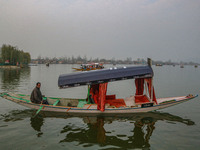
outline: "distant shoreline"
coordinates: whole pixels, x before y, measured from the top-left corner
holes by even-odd
[[[5,69],[10,68],[16,69],[14,68],[21,68],[19,66],[7,65],[3,65],[1,66],[0,64],[0,68],[7,68]]]

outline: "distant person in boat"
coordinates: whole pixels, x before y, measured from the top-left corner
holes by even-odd
[[[30,98],[32,103],[41,104],[48,104],[48,101],[44,99],[42,94],[40,90],[41,84],[42,83],[38,82],[37,81],[36,86],[33,90],[31,94],[31,97]]]

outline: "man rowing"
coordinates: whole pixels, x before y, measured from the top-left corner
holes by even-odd
[[[41,84],[42,83],[38,82],[37,81],[36,86],[33,90],[31,94],[31,95],[30,99],[32,103],[41,104],[47,104],[48,106],[48,102],[46,99],[45,101],[40,90]]]

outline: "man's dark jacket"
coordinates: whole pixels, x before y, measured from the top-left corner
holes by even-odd
[[[32,103],[35,103],[40,104],[42,100],[42,94],[40,90],[40,88],[35,87],[32,92],[31,95],[31,97],[30,98]]]

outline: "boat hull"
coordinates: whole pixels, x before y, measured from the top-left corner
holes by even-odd
[[[35,104],[30,102],[30,100],[28,101],[26,101],[21,98],[13,97],[14,96],[11,97],[7,95],[3,95],[2,97],[9,100],[21,105],[29,108],[38,110],[39,109],[42,107],[41,111],[56,112],[60,112],[70,114],[113,114],[123,114],[138,113],[149,112],[165,108],[182,103],[190,100],[198,96],[199,95],[193,96],[188,96],[174,97],[168,98],[158,99],[158,104],[154,104],[153,106],[141,107],[142,106],[132,107],[126,107],[114,108],[110,108],[106,107],[104,112],[97,110],[97,105],[95,104],[87,104],[85,107],[81,108],[77,107],[59,106]]]

